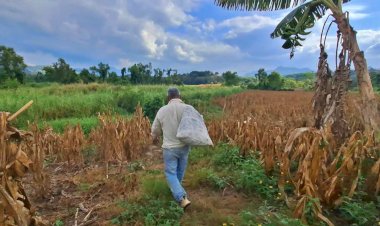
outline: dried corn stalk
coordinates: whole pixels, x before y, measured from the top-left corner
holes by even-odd
[[[95,144],[98,148],[101,159],[106,162],[114,161],[118,162],[134,160],[141,156],[143,150],[150,141],[150,124],[149,119],[144,116],[141,107],[138,106],[134,115],[130,120],[119,117],[115,118],[111,116],[105,115],[99,115],[100,126],[91,132],[89,136],[92,144]]]
[[[0,112],[0,177],[1,181],[0,188],[0,225],[19,225],[23,226],[32,225],[41,225],[42,221],[31,213],[31,205],[26,195],[21,182],[21,179],[29,168],[32,162],[21,148],[23,140],[27,135],[8,125],[7,114],[3,112]]]
[[[33,138],[28,140],[26,144],[28,152],[28,156],[31,156],[33,163],[31,167],[31,171],[33,172],[33,179],[34,183],[32,185],[35,189],[40,197],[46,196],[48,189],[49,184],[48,175],[44,172],[45,150],[41,147],[44,147],[46,140],[43,133],[39,130],[37,124],[33,124],[29,126],[29,129],[33,135]]]
[[[79,124],[73,127],[67,127],[64,132],[63,136],[61,138],[61,149],[59,153],[59,156],[61,160],[65,160],[70,164],[76,164],[83,165],[84,161],[82,151],[85,144],[85,139],[84,134],[80,125]]]

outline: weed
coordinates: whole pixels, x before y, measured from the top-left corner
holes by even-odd
[[[357,225],[374,225],[377,219],[375,218],[379,218],[378,211],[376,208],[376,205],[372,202],[368,203],[358,199],[353,199],[346,197],[345,196],[343,203],[339,208],[339,210],[341,213],[342,217],[349,221],[351,223]]]
[[[149,169],[145,171],[147,174],[154,175],[159,175],[163,172],[161,170],[153,169]]]
[[[58,219],[54,222],[53,226],[64,226],[64,222],[60,219]]]
[[[87,183],[81,183],[78,185],[78,189],[82,192],[88,192],[91,187],[91,185]]]
[[[240,189],[249,194],[256,192],[257,193],[264,198],[269,199],[273,199],[278,196],[279,191],[277,185],[277,180],[273,177],[269,177],[265,174],[265,170],[258,160],[251,158],[249,158],[239,163],[239,172],[237,173],[236,186]]]
[[[211,185],[215,188],[221,190],[219,189],[224,189],[228,184],[227,180],[225,179],[227,178],[220,177],[217,175],[213,173],[210,173],[207,178],[207,179]]]
[[[279,191],[277,187],[277,178],[267,176],[263,167],[261,163],[254,157],[248,157],[244,158],[240,156],[240,152],[239,148],[229,146],[231,145],[224,144],[217,146],[217,151],[213,158],[213,164],[215,168],[225,172],[228,171],[231,176],[231,182],[239,189],[249,194],[256,192],[257,193],[264,198],[271,199],[278,197]],[[227,184],[226,179],[219,177],[216,175],[210,174],[208,178],[216,187],[220,188],[224,188]]]
[[[239,148],[230,146],[226,144],[222,144],[217,147],[217,154],[214,155],[213,162],[214,166],[219,169],[231,168],[235,168],[239,166],[239,164],[242,160],[242,157],[239,156]]]
[[[274,207],[267,205],[267,203],[264,203],[264,205],[259,207],[257,211],[245,210],[241,211],[239,215],[240,217],[241,225],[244,226],[260,225],[277,226],[305,226],[299,219],[291,218],[290,218],[286,215],[277,211]]]
[[[130,172],[134,172],[144,169],[144,166],[142,162],[136,161],[128,164],[128,169]]]
[[[119,225],[133,225],[137,224],[152,225],[160,225],[164,226],[175,225],[180,225],[179,222],[180,219],[183,214],[183,209],[176,203],[172,201],[163,201],[150,196],[146,196],[137,202],[133,203],[126,202],[120,203],[121,207],[125,209],[119,216],[115,217],[111,220],[111,223]]]

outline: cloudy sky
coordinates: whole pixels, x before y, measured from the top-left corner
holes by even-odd
[[[269,70],[278,66],[305,67],[315,70],[318,57],[319,34],[324,22],[320,20],[302,48],[297,49],[294,59],[289,60],[289,51],[281,48],[283,42],[279,39],[271,39],[270,34],[277,24],[288,11],[262,12],[229,11],[216,6],[213,0],[49,0],[0,0],[0,44],[14,48],[23,57],[28,65],[48,65],[56,62],[58,57],[62,57],[75,68],[88,67],[101,62],[107,63],[118,69],[140,62],[145,63],[152,62],[154,67],[175,68],[182,72],[188,72],[194,70],[209,70],[222,72],[228,70],[238,71],[242,75],[263,67]],[[351,24],[357,30],[360,47],[364,50],[370,66],[380,68],[380,21],[377,17],[380,13],[380,4],[375,4],[376,0],[353,0],[344,7],[350,11]],[[332,60],[335,50],[335,32],[331,31],[327,41]]]

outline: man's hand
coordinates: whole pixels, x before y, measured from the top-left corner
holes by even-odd
[[[153,137],[152,136],[153,143],[154,145],[158,145],[159,143],[159,137],[155,137],[157,136]]]

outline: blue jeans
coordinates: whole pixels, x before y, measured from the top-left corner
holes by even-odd
[[[173,196],[176,201],[179,202],[181,201],[183,197],[187,195],[186,192],[182,186],[181,183],[183,179],[187,165],[189,152],[190,150],[190,146],[183,146],[185,147],[166,149],[165,147],[163,150],[163,155],[165,167],[165,173],[167,181]]]

